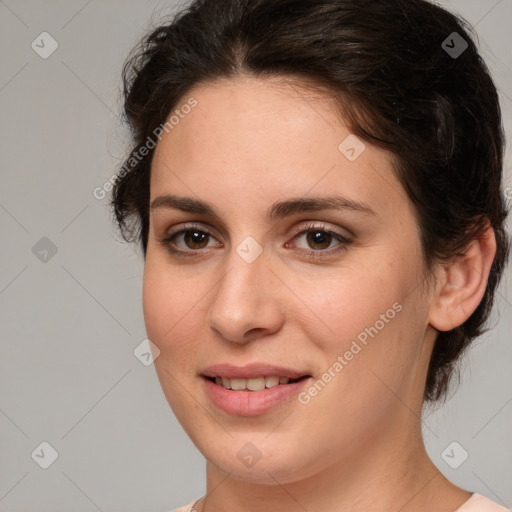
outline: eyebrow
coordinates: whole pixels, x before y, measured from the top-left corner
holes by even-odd
[[[370,206],[364,203],[339,196],[327,196],[325,197],[312,197],[308,198],[300,197],[273,203],[269,208],[267,212],[267,219],[272,220],[288,216],[296,213],[320,211],[330,209],[355,211],[370,215],[376,216],[375,211],[370,208]],[[152,202],[150,208],[153,211],[160,208],[178,209],[185,212],[205,215],[221,219],[221,216],[214,206],[204,201],[190,197],[181,197],[167,194],[156,197]]]

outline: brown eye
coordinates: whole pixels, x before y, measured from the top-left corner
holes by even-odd
[[[164,238],[160,240],[160,244],[164,246],[171,254],[181,256],[198,256],[205,252],[201,250],[213,247],[221,247],[222,245],[214,239],[214,237],[207,231],[203,229],[199,229],[194,226],[191,226],[171,233]]]
[[[317,225],[309,224],[302,227],[302,231],[300,231],[294,236],[293,241],[286,244],[286,247],[296,249],[300,252],[301,256],[316,260],[333,257],[339,253],[348,249],[353,240],[339,233],[326,228],[324,225]]]
[[[311,229],[304,230],[295,237],[298,242],[297,244],[298,248],[305,250],[321,251],[327,249],[333,248],[338,245],[348,241],[340,235],[318,228]]]
[[[206,247],[209,238],[209,234],[205,232],[197,230],[189,230],[183,232],[184,236],[183,239],[187,247],[191,249],[201,249]]]
[[[324,231],[320,230],[315,230],[307,232],[307,241],[309,245],[312,249],[323,249],[328,248],[332,240],[332,235]]]

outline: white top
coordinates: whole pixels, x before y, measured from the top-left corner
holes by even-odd
[[[454,512],[510,512],[510,510],[504,507],[484,496],[477,493],[473,493],[471,497]]]
[[[458,508],[455,512],[511,512],[511,510],[504,507],[484,496],[480,494],[473,493],[469,499]],[[195,500],[189,504],[169,512],[192,512],[196,511],[191,506],[198,500]]]

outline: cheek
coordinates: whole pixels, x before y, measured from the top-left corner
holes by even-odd
[[[408,382],[407,374],[413,374],[420,354],[428,313],[425,302],[420,295],[417,284],[418,268],[411,262],[416,261],[410,252],[388,251],[387,255],[380,254],[379,258],[371,259],[340,274],[339,278],[321,286],[310,283],[307,295],[311,310],[315,311],[326,328],[315,334],[314,324],[308,326],[309,337],[323,353],[325,371],[336,365],[331,372],[346,377],[336,379],[334,386],[357,388],[359,396],[368,396],[379,400],[379,389],[384,393],[390,393],[378,380],[379,375],[393,390]]]
[[[393,297],[388,301],[384,301],[382,307],[372,311],[370,315],[365,315],[364,320],[352,321],[350,335],[343,339],[336,351],[331,351],[330,361],[338,361],[341,354],[341,378],[337,379],[338,390],[359,413],[365,417],[363,422],[371,420],[366,416],[378,415],[378,409],[383,413],[403,406],[398,396],[407,403],[414,400],[415,394],[421,382],[422,367],[424,356],[422,352],[425,330],[425,321],[413,297],[401,297],[391,304]],[[351,321],[351,317],[347,317],[347,322]]]
[[[197,316],[201,311],[201,299],[206,292],[199,287],[199,283],[192,279],[187,282],[180,278],[176,270],[147,258],[144,269],[143,292],[143,311],[148,337],[159,347],[162,352],[166,352],[172,345],[174,354],[183,346],[190,350],[190,340],[196,338],[195,334],[200,324],[197,320]]]
[[[176,275],[176,269],[172,272],[167,264],[158,262],[147,256],[144,269],[143,290],[142,298],[144,319],[148,338],[159,348],[160,353],[153,363],[164,394],[171,408],[178,417],[184,418],[189,408],[194,408],[194,404],[189,403],[190,397],[183,387],[182,382],[188,379],[196,379],[194,365],[190,363],[197,352],[196,345],[201,338],[198,332],[202,323],[196,318],[201,311],[200,298],[206,293],[193,286],[184,285],[182,280]]]
[[[381,315],[390,310],[384,320],[395,316],[396,311],[392,309],[394,303],[402,298],[400,276],[395,276],[386,264],[381,266],[376,262],[372,265],[364,265],[360,262],[359,267],[353,266],[345,268],[340,268],[337,276],[332,275],[327,279],[312,281],[303,283],[304,295],[310,308],[317,318],[317,326],[324,325],[327,336],[324,337],[322,343],[326,349],[341,351],[348,350],[351,342],[361,334],[360,339],[364,338],[365,329],[373,326],[378,321],[379,330],[383,330]],[[319,339],[318,335],[313,338]]]
[[[168,297],[168,293],[165,292],[166,288],[165,281],[149,258],[147,258],[144,269],[143,288],[143,312],[148,336],[157,346],[161,346],[162,339],[165,333],[172,325],[172,320],[166,313],[169,309],[172,298]]]

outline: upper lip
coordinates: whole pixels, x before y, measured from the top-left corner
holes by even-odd
[[[217,364],[209,366],[202,371],[202,375],[208,377],[221,377],[247,379],[265,376],[272,376],[287,377],[291,379],[296,379],[305,376],[310,376],[307,372],[264,363],[254,363],[241,366],[237,366],[230,364]]]

